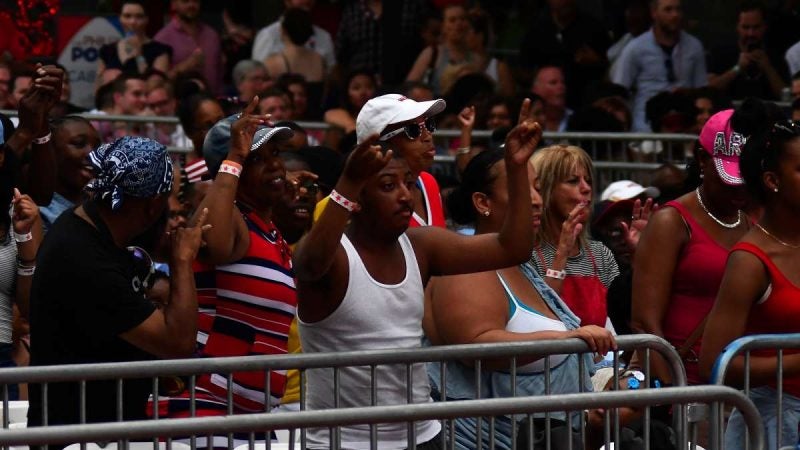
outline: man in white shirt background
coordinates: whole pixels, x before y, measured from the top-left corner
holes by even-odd
[[[280,52],[283,48],[283,43],[281,37],[281,17],[276,21],[259,31],[254,39],[252,55],[252,59],[262,62],[271,54]],[[312,37],[306,42],[305,46],[316,51],[325,59],[326,67],[330,68],[335,65],[335,54],[333,42],[330,34],[326,31],[314,24]],[[315,0],[284,0],[285,9],[294,8],[298,8],[310,11],[313,9]]]

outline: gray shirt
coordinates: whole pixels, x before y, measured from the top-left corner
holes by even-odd
[[[610,70],[611,81],[626,87],[634,93],[633,102],[633,131],[647,132],[651,129],[645,118],[645,107],[648,100],[660,92],[673,90],[677,88],[695,88],[707,85],[707,76],[703,44],[696,38],[685,32],[681,32],[679,40],[669,54],[656,42],[652,29],[630,41]],[[675,81],[670,81],[668,74],[668,67],[671,63]]]

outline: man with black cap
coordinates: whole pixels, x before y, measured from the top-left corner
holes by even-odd
[[[152,260],[143,249],[130,246],[134,238],[149,229],[163,215],[172,186],[173,169],[166,147],[152,140],[138,137],[123,137],[113,143],[100,146],[88,155],[96,175],[85,189],[93,196],[81,205],[62,214],[51,228],[38,254],[30,301],[31,365],[109,362],[184,357],[193,354],[196,331],[196,291],[191,267],[201,243],[207,211],[201,212],[194,228],[179,229],[173,233],[170,266],[172,270],[170,300],[164,308],[158,308],[144,296],[153,276]],[[49,410],[42,412],[43,390],[41,385],[32,384],[30,394],[29,426],[79,423],[79,383],[59,383],[48,385]],[[110,380],[86,382],[86,422],[117,421],[116,382]],[[125,380],[122,398],[123,420],[144,419],[146,402],[150,391],[150,380]]]
[[[207,245],[199,258],[206,266],[196,272],[200,294],[197,338],[200,357],[244,356],[286,353],[289,328],[296,311],[295,285],[289,246],[271,220],[274,208],[283,197],[286,187],[286,172],[278,155],[277,142],[292,137],[292,130],[284,127],[266,127],[268,116],[254,114],[259,101],[256,96],[241,114],[230,116],[216,123],[206,136],[202,151],[209,171],[215,178],[198,210],[208,209],[208,223],[214,226],[205,235]],[[283,394],[286,376],[282,371],[271,371],[269,381],[263,372],[234,373],[232,378],[233,406],[228,404],[227,374],[206,374],[197,379],[197,409],[199,415],[226,415],[229,405],[237,413],[264,411],[278,405]],[[189,412],[186,400],[190,394],[187,390],[175,396],[167,409],[174,418]],[[271,397],[266,405],[264,391],[269,385]],[[236,444],[248,442],[246,436]],[[206,445],[201,437],[197,445]]]

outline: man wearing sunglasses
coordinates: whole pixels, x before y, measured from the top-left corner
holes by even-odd
[[[439,187],[434,177],[427,171],[434,162],[435,150],[433,142],[433,133],[435,129],[435,117],[445,109],[446,103],[441,99],[419,102],[398,94],[387,94],[369,100],[361,110],[356,120],[357,143],[362,144],[371,134],[378,134],[380,144],[406,160],[416,181],[412,193],[414,210],[409,223],[409,227],[432,226],[445,227],[445,220]],[[328,196],[316,206],[314,218],[318,219],[328,202]]]

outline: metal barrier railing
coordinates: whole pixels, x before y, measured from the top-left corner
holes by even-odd
[[[371,375],[371,406],[377,405],[375,374],[378,367],[385,365],[405,365],[406,385],[412,386],[412,366],[421,363],[439,364],[439,373],[445,373],[448,365],[467,360],[475,360],[475,391],[479,393],[483,374],[480,361],[510,359],[510,378],[512,385],[517,378],[517,357],[591,353],[587,343],[578,339],[431,347],[405,350],[376,350],[321,354],[300,354],[219,358],[206,358],[115,363],[28,367],[0,369],[0,385],[19,383],[39,383],[45,392],[49,383],[66,382],[77,383],[79,391],[78,405],[59,405],[58,408],[73,408],[82,419],[86,416],[87,383],[96,380],[117,380],[115,404],[117,412],[122,410],[123,379],[152,379],[153,398],[158,398],[159,376],[181,376],[189,378],[187,384],[191,389],[191,412],[195,411],[194,389],[200,374],[217,374],[231,387],[234,373],[264,371],[266,381],[270,379],[270,371],[301,369],[300,398],[301,408],[305,409],[306,388],[305,369],[333,369],[333,380],[338,379],[342,368],[357,366],[369,366]],[[682,361],[673,347],[663,339],[650,335],[618,336],[617,343],[620,350],[643,350],[645,385],[650,383],[650,351],[656,351],[669,363],[675,386],[686,386],[686,376]],[[685,437],[685,408],[676,408],[674,413],[679,439]],[[618,386],[619,355],[615,353],[613,363],[615,376],[613,386]],[[269,410],[270,400],[269,385],[264,388],[264,409]],[[576,376],[575,392],[586,391],[580,377]],[[229,388],[227,399],[218,399],[233,405],[233,390]],[[580,357],[578,373],[589,371]],[[3,410],[8,410],[7,389],[4,389]],[[158,403],[153,403],[153,417],[158,418]],[[549,358],[545,358],[545,373],[549,374]],[[49,409],[44,397],[42,407],[43,413]],[[4,427],[9,427],[8,418],[4,417]],[[514,384],[509,390],[516,397]],[[335,385],[334,395],[338,395],[338,385]],[[442,389],[442,396],[446,399],[447,393]],[[649,409],[644,416],[649,417]]]
[[[725,379],[732,364],[739,356],[744,358],[743,388],[745,395],[752,396],[750,377],[750,360],[751,352],[761,350],[775,350],[778,363],[778,369],[775,374],[774,402],[769,399],[758,403],[760,412],[764,416],[774,417],[775,429],[774,436],[768,436],[770,443],[769,448],[780,448],[784,445],[797,446],[798,442],[783,443],[783,422],[786,412],[784,390],[784,372],[783,368],[784,350],[800,350],[800,334],[770,334],[745,336],[737,339],[730,343],[718,357],[713,368],[710,382],[719,385],[725,384]],[[722,412],[718,410],[712,410],[711,419],[719,424],[723,421]],[[723,440],[722,428],[715,428],[720,433],[711,437],[718,440]],[[796,434],[799,424],[795,423],[788,428],[793,428]],[[800,409],[800,400],[798,400],[792,409]],[[774,406],[774,411],[766,410]]]
[[[696,386],[644,390],[570,394],[547,396],[457,401],[444,403],[381,406],[281,413],[261,413],[235,416],[194,418],[60,426],[0,430],[0,446],[49,444],[71,442],[75,443],[121,441],[126,445],[131,440],[154,440],[154,449],[158,439],[173,438],[190,435],[249,433],[249,448],[255,448],[255,434],[268,430],[291,428],[326,428],[350,425],[375,425],[383,423],[397,423],[426,420],[445,420],[460,417],[492,417],[521,414],[529,416],[534,413],[573,412],[599,408],[644,408],[665,404],[683,404],[694,402],[717,404],[721,402],[734,407],[742,412],[749,434],[749,445],[752,450],[763,450],[764,444],[762,424],[756,408],[748,398],[738,391],[725,386]],[[682,450],[688,448],[688,440],[679,440],[676,447]],[[606,449],[612,448],[608,442],[614,442],[606,431]],[[378,448],[377,442],[371,441],[371,448]],[[268,440],[264,444],[268,450],[272,444]],[[645,440],[645,449],[649,449],[649,440]],[[567,448],[574,448],[571,439]]]
[[[650,180],[649,173],[665,162],[684,165],[698,136],[689,134],[573,132],[544,132],[545,144],[566,143],[579,146],[588,152],[595,163],[598,187],[620,179],[630,179],[648,186]],[[83,113],[79,115],[91,121],[102,122],[124,122],[128,124],[155,124],[176,125],[180,122],[174,117],[115,115]],[[441,155],[436,158],[435,165],[430,171],[436,175],[458,179],[453,156]],[[451,148],[450,140],[460,138],[461,132],[455,129],[439,129],[433,134],[440,148]],[[297,124],[310,131],[325,131],[332,127],[324,122],[313,122],[301,121]],[[473,130],[472,135],[474,141],[488,140],[493,132],[487,130]],[[168,146],[169,151],[175,153],[186,153],[192,150],[186,147]],[[9,116],[17,116],[17,110],[0,110],[0,112]]]

